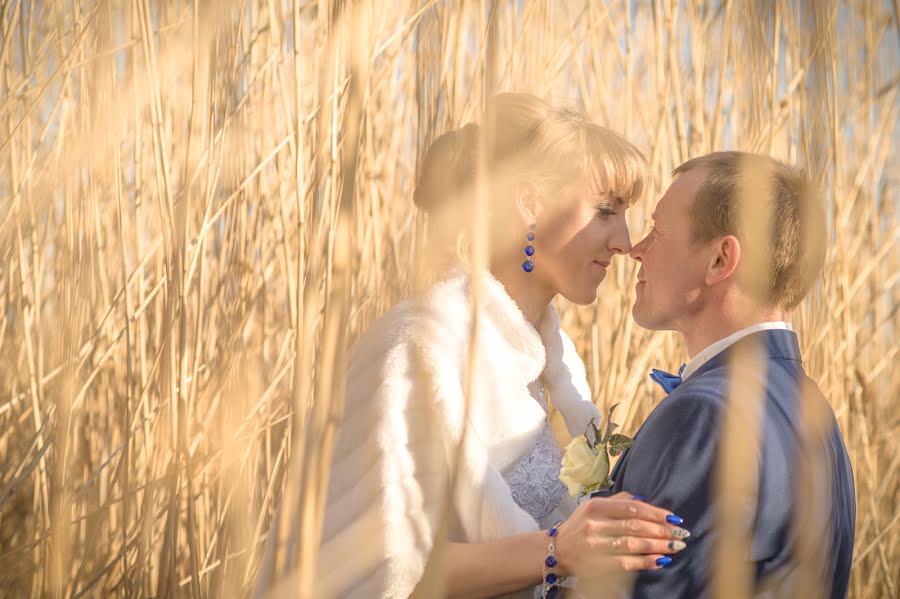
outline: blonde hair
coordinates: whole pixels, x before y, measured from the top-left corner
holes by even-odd
[[[514,204],[516,185],[528,184],[547,202],[555,193],[584,175],[588,175],[597,192],[632,203],[641,196],[649,176],[648,162],[641,151],[616,132],[591,122],[574,109],[553,106],[531,94],[519,93],[503,93],[489,99],[484,116],[485,133],[479,125],[472,123],[439,136],[426,151],[414,195],[415,204],[431,217],[441,217],[444,226],[430,230],[431,242],[442,247],[444,252],[459,258],[460,238],[465,236],[478,165],[485,164],[492,209],[491,227],[495,230],[508,225],[508,215]],[[483,147],[482,137],[489,139],[487,147]]]

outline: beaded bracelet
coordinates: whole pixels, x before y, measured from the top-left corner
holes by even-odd
[[[555,547],[554,540],[562,521],[558,521],[548,530],[547,534],[550,539],[548,546],[548,554],[544,561],[542,588],[542,598],[546,599],[554,597],[561,591],[560,583],[565,579],[557,575],[554,569],[557,566],[558,562],[555,556]]]

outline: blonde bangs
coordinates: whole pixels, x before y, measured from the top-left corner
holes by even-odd
[[[584,168],[598,192],[608,196],[622,198],[629,206],[639,199],[649,183],[650,172],[648,160],[639,149],[617,133],[601,126],[590,123],[584,128]]]

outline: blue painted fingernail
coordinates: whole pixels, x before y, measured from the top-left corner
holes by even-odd
[[[656,565],[664,567],[672,563],[672,558],[667,556],[659,557],[656,561]]]
[[[633,495],[632,499],[634,500],[641,501],[647,501],[647,497],[640,495]]]
[[[671,524],[678,526],[682,525],[684,521],[682,517],[672,514],[671,514],[666,517],[666,521]]]

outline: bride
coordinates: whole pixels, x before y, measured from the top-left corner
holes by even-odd
[[[581,305],[592,303],[613,257],[631,249],[624,211],[642,192],[648,172],[645,158],[630,142],[570,110],[554,107],[531,95],[508,93],[491,98],[484,117],[494,140],[490,147],[479,147],[479,126],[472,124],[440,136],[427,152],[413,200],[428,216],[428,262],[437,276],[429,289],[399,304],[372,325],[350,353],[345,408],[335,448],[318,563],[317,594],[324,597],[387,597],[432,596],[434,579],[448,596],[486,597],[521,592],[525,597],[552,591],[566,575],[594,576],[615,571],[657,569],[669,563],[688,533],[670,524],[679,518],[624,493],[575,503],[559,479],[561,450],[550,427],[548,414],[558,409],[571,436],[581,435],[599,415],[590,398],[582,361],[561,326],[552,300],[558,295]],[[470,346],[472,283],[464,265],[477,164],[485,165],[490,199],[489,224],[492,249],[489,273],[482,278],[475,347]],[[476,360],[471,383],[466,385],[466,360],[472,350]]]

